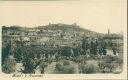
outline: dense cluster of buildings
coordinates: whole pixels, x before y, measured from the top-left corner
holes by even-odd
[[[77,29],[72,29],[75,28],[79,28],[76,23],[75,23],[71,25],[67,25],[59,23],[57,24],[50,24],[46,26],[41,26],[34,28],[29,28],[13,26],[9,27],[3,26],[2,29],[3,27],[2,36],[3,44],[6,43],[10,42],[9,41],[14,43],[19,42],[21,42],[25,44],[26,45],[40,45],[49,47],[66,46],[74,47],[75,46],[79,46],[81,44],[81,40],[86,36],[89,36],[93,34],[95,35],[95,33],[89,33],[92,31],[90,31],[87,33],[86,33],[83,31],[77,31]],[[104,40],[108,41],[112,41],[120,44],[123,44],[122,37],[109,35],[110,34],[109,30],[107,35],[103,36]],[[60,28],[64,26],[72,27],[73,28],[69,28],[65,30],[56,28],[57,25]],[[55,29],[52,29],[53,28]]]
[[[14,43],[18,42],[22,42],[27,45],[41,45],[49,47],[52,46],[52,47],[55,46],[53,47],[62,46],[78,46],[78,44],[80,44],[82,37],[80,36],[84,35],[84,32],[78,32],[74,30],[70,30],[70,29],[65,31],[60,29],[51,30],[49,29],[44,29],[43,27],[41,28],[42,27],[36,28],[18,28],[14,26],[10,27],[3,27],[2,36],[3,42],[4,40],[6,44],[6,41],[10,41]],[[61,24],[58,24],[58,26],[61,26]]]

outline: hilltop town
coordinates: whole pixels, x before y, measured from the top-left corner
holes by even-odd
[[[119,34],[113,34],[108,31],[108,34],[104,34],[95,32],[90,30],[84,29],[79,26],[75,23],[70,25],[66,24],[59,23],[57,24],[53,24],[49,23],[48,25],[31,28],[16,26],[12,26],[6,27],[8,26],[2,26],[2,58],[3,72],[8,73],[16,72],[27,73],[36,73],[38,69],[37,68],[44,66],[37,72],[44,73],[48,73],[47,69],[49,64],[56,63],[56,67],[58,66],[57,62],[61,61],[62,60],[68,64],[72,64],[71,60],[72,61],[80,68],[80,64],[78,63],[85,64],[80,62],[80,57],[82,61],[86,61],[94,59],[101,58],[98,60],[101,60],[108,55],[111,57],[115,56],[119,58],[120,59],[122,59],[123,55],[123,35]],[[8,59],[9,59],[13,60],[15,64],[13,65],[14,71],[8,71],[4,68],[8,66],[7,65]],[[83,71],[77,69],[77,70],[73,72],[80,73],[88,73],[88,72],[81,70]],[[17,64],[23,66],[18,69],[15,68]],[[105,72],[113,72],[115,71],[108,70]],[[24,69],[22,70],[20,69],[24,67]],[[79,56],[84,56],[83,58]],[[121,65],[118,66],[121,67]],[[60,69],[60,64],[59,67]]]
[[[89,37],[91,32],[91,35],[95,36],[96,34],[96,32],[88,31],[86,29],[86,31],[75,24],[69,25],[58,23],[60,24],[51,24],[44,26],[40,26],[33,28],[27,28],[23,27],[25,28],[15,26],[7,27],[3,27],[3,36],[2,34],[4,40],[3,41],[7,40],[18,41],[16,42],[20,41],[24,42],[27,45],[31,45],[29,44],[36,45],[43,45],[49,47],[47,46],[51,47],[53,46],[55,47],[59,46],[63,46],[67,45],[70,46],[74,47],[72,46],[77,46],[80,42],[84,36],[88,36]]]

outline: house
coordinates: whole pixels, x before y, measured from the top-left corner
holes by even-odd
[[[49,42],[50,38],[48,37],[43,37],[39,39],[39,42]]]
[[[30,38],[29,37],[25,37],[25,36],[21,38],[23,42],[24,41],[30,41]]]

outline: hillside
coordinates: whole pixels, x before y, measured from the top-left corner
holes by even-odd
[[[57,23],[59,24],[51,24],[44,26],[40,26],[32,28],[28,28],[17,26],[12,26],[8,27],[4,26],[2,31],[3,41],[4,43],[4,40],[8,40],[8,41],[12,39],[15,41],[21,41],[22,38],[22,41],[26,42],[26,44],[30,45],[31,44],[32,44],[36,45],[41,44],[49,46],[50,45],[55,46],[59,45],[57,46],[70,46],[79,45],[81,44],[81,40],[86,37],[97,37],[102,34],[100,34],[90,30],[84,29],[79,26],[78,26],[75,24],[70,24],[72,25]],[[29,43],[28,42],[25,41],[29,41]]]
[[[2,71],[5,73],[12,73],[16,72],[21,73],[50,73],[49,70],[52,71],[53,67],[55,67],[55,72],[60,73],[76,73],[74,72],[81,73],[90,73],[88,71],[91,68],[84,65],[89,65],[93,63],[96,63],[93,65],[99,68],[96,70],[100,70],[102,71],[96,71],[96,72],[101,73],[104,71],[107,73],[111,72],[113,74],[115,69],[111,70],[114,67],[111,64],[122,64],[123,54],[123,36],[118,34],[105,34],[99,33],[86,29],[84,29],[79,26],[75,24],[70,24],[72,25],[57,23],[59,24],[51,24],[43,26],[40,26],[32,28],[28,28],[17,26],[8,26],[10,27],[3,26],[2,29]],[[105,63],[105,68],[103,70],[102,66],[98,65],[99,63],[102,65],[101,61],[106,61],[105,56],[109,62],[112,59],[116,60],[114,61],[112,61],[109,65],[107,61],[103,63]],[[92,72],[91,73],[95,73],[95,68],[94,68]],[[18,66],[21,65],[18,69],[17,65]],[[120,65],[116,67],[119,67],[123,65]],[[23,70],[19,69],[23,67]],[[89,69],[85,69],[86,67],[89,68]],[[110,67],[106,66],[107,65],[111,66]],[[118,58],[112,58],[115,57],[115,56]],[[62,64],[58,63],[63,63],[63,66]],[[76,66],[73,65],[75,64]],[[12,66],[7,66],[10,65]],[[107,68],[108,70],[105,69]],[[78,71],[73,71],[76,70]]]
[[[22,41],[27,42],[25,43],[29,45],[32,44],[36,45],[40,44],[47,45],[57,46],[55,45],[61,46],[61,45],[65,46],[69,46],[80,45],[82,40],[87,37],[90,38],[98,38],[100,37],[105,38],[103,37],[108,38],[114,38],[112,37],[121,38],[122,40],[123,36],[122,35],[116,34],[108,34],[110,35],[106,34],[99,33],[86,29],[84,29],[79,26],[75,23],[70,25],[66,24],[59,23],[57,24],[51,24],[43,26],[40,26],[32,28],[28,28],[17,26],[11,26],[9,27],[3,26],[2,29],[3,43],[5,39],[6,41],[7,39],[7,42],[12,39],[15,41]]]
[[[62,30],[64,32],[68,31],[66,32],[71,31],[75,31],[79,33],[80,33],[84,32],[82,33],[87,34],[93,35],[94,34],[99,34],[97,32],[91,31],[92,30],[82,28],[76,24],[75,23],[70,25],[66,24],[59,23],[57,24],[50,24],[45,26],[41,26],[37,27],[40,29],[51,30]]]

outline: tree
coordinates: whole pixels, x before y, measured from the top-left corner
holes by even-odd
[[[6,46],[7,47],[2,48],[2,65],[3,63],[9,55],[9,53],[11,46],[9,42]]]
[[[93,41],[91,41],[90,53],[94,55],[98,54],[97,53],[97,47],[95,42]]]
[[[3,65],[2,66],[2,70],[3,72],[8,74],[13,73],[14,73],[16,68],[15,67],[16,63],[14,59],[9,58],[5,58],[7,59],[5,60]]]

